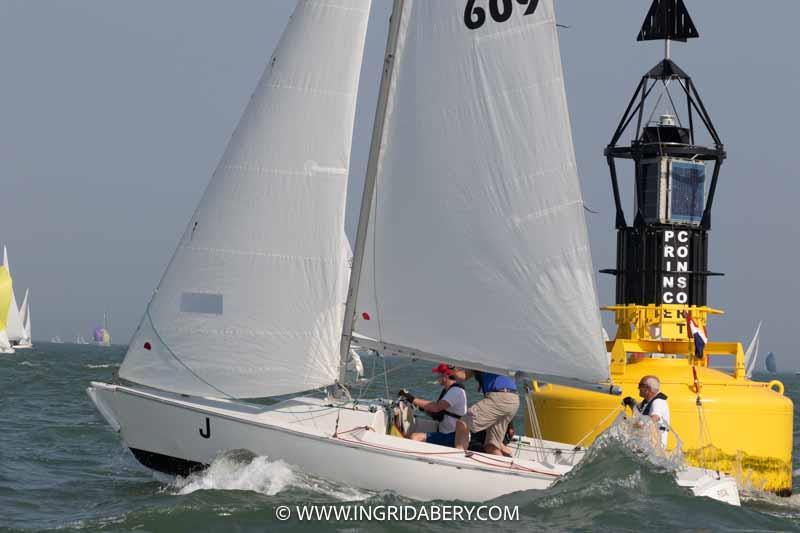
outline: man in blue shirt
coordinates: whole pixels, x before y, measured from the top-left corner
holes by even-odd
[[[518,411],[519,401],[516,384],[512,377],[472,370],[454,369],[453,376],[458,380],[463,382],[470,378],[474,377],[478,383],[480,392],[484,393],[484,398],[474,404],[456,424],[456,435],[455,446],[466,451],[469,445],[469,434],[486,430],[486,437],[484,443],[484,449],[486,453],[497,455],[511,455],[512,450],[503,444],[503,440],[508,426]]]

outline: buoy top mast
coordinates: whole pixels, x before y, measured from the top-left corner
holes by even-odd
[[[665,40],[665,57],[642,77],[605,152],[609,167],[615,204],[618,235],[616,269],[602,271],[616,276],[616,305],[659,306],[664,305],[705,306],[707,301],[707,281],[709,276],[720,275],[708,271],[708,234],[714,197],[722,163],[726,156],[723,144],[692,80],[671,58],[670,43],[700,37],[683,0],[654,0],[638,36],[638,41]],[[632,160],[634,164],[634,216],[629,227],[622,205],[616,159]],[[627,131],[633,133],[630,145],[619,145]],[[710,186],[707,182],[707,168],[711,173]]]

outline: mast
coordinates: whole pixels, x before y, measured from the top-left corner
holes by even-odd
[[[343,325],[340,354],[339,384],[344,384],[347,363],[355,318],[355,310],[365,250],[368,222],[370,217],[385,122],[388,99],[394,71],[394,64],[404,4],[405,0],[394,0],[387,40],[386,51],[370,147],[370,152],[362,197],[354,252]]]

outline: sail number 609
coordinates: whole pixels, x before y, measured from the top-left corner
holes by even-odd
[[[468,29],[474,30],[483,26],[487,19],[485,7],[476,6],[477,0],[468,0],[465,8],[464,17],[464,22]],[[499,23],[506,22],[512,15],[515,0],[488,0],[489,6],[489,14],[494,21]],[[528,4],[523,16],[532,15],[536,10],[540,0],[516,0],[516,3],[523,5]]]

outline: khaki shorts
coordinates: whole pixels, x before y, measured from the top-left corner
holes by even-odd
[[[492,392],[470,407],[466,414],[461,419],[467,426],[470,432],[475,433],[486,430],[484,445],[492,445],[496,447],[501,447],[509,424],[517,413],[519,406],[519,395],[515,392]]]

